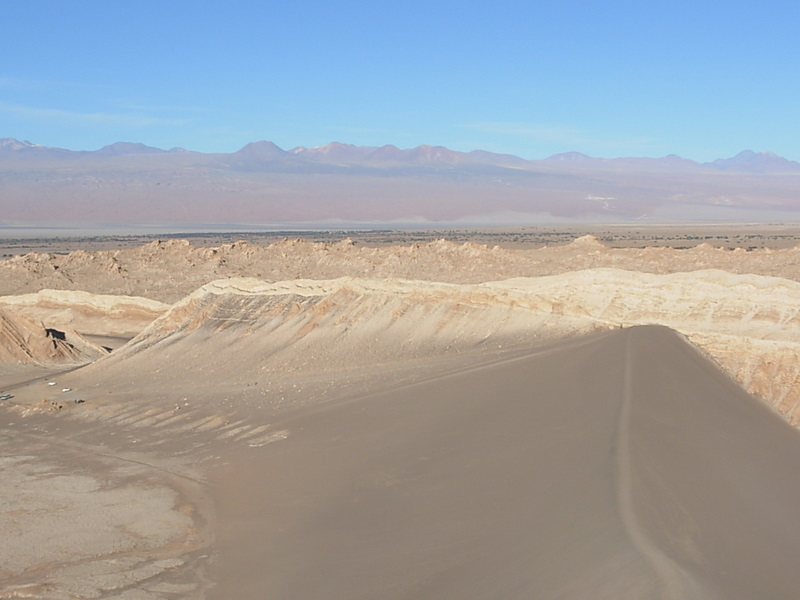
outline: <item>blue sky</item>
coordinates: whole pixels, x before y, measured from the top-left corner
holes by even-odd
[[[672,153],[700,161],[731,156],[742,150],[770,151],[800,161],[800,3],[720,1],[494,2],[351,2],[295,0],[291,2],[81,1],[8,0],[0,8],[3,30],[3,59],[0,63],[0,137],[14,137],[45,145],[90,150],[117,141],[140,142],[163,148],[178,146],[205,152],[233,152],[250,141],[270,140],[285,148],[319,145],[334,141],[364,145],[392,144],[405,148],[427,143],[464,151],[478,148],[536,159],[573,149],[594,156],[661,156]]]

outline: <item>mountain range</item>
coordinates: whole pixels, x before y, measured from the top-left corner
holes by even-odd
[[[800,214],[800,163],[766,152],[744,151],[733,157],[700,163],[673,155],[660,158],[595,158],[574,151],[536,160],[478,150],[463,153],[440,146],[423,145],[406,150],[393,146],[358,146],[336,142],[312,148],[298,147],[286,151],[270,141],[253,142],[232,153],[200,153],[178,148],[168,150],[122,141],[94,151],[77,151],[0,138],[0,228],[48,224],[195,224],[261,225],[303,223],[401,222],[421,224],[427,222],[498,223],[516,222],[666,220],[748,220],[791,219]]]

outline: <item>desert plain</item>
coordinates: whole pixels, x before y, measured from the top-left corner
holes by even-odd
[[[0,598],[155,600],[252,598],[309,599],[588,599],[740,600],[800,598],[800,410],[800,227],[773,225],[598,227],[430,232],[310,232],[290,237],[243,236],[177,239],[3,240],[0,291]]]

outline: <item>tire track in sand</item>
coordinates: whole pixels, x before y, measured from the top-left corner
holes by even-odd
[[[633,497],[632,455],[630,435],[631,416],[633,399],[633,377],[632,368],[636,330],[629,329],[624,332],[625,349],[622,400],[617,424],[615,465],[616,471],[616,486],[618,510],[625,531],[633,545],[652,567],[659,581],[659,600],[686,600],[703,597],[694,595],[699,592],[687,574],[667,556],[649,539],[637,520]]]

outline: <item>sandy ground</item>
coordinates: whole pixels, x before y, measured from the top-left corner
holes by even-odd
[[[4,539],[0,547],[0,598],[29,598],[60,600],[90,598],[158,600],[164,598],[202,599],[209,584],[205,575],[213,533],[213,511],[202,473],[168,447],[158,453],[137,451],[137,439],[110,424],[92,428],[52,414],[23,418],[10,411],[0,409],[0,527]],[[12,393],[26,381],[43,382],[56,377],[41,378],[43,370],[32,368],[0,371],[0,387]]]
[[[800,436],[675,333],[658,326],[616,329],[577,338],[533,344],[531,334],[471,346],[465,342],[466,326],[484,326],[458,306],[448,314],[439,299],[427,320],[421,318],[419,297],[407,306],[389,303],[391,319],[345,321],[347,334],[327,337],[319,327],[331,303],[304,313],[301,293],[276,312],[285,331],[255,324],[272,318],[263,307],[240,311],[235,302],[199,307],[181,335],[158,340],[156,351],[139,355],[121,348],[130,337],[111,330],[85,330],[91,341],[115,352],[108,359],[82,369],[0,364],[0,420],[0,598],[141,600],[449,598],[735,600],[800,598],[796,561],[800,551]],[[619,228],[603,225],[592,231],[614,251],[591,239],[553,248],[586,232],[554,230],[472,232],[470,239],[488,247],[435,242],[443,232],[378,232],[355,243],[317,244],[289,241],[263,248],[240,244],[208,250],[175,241],[112,254],[57,254],[73,247],[43,246],[51,254],[4,260],[0,286],[72,288],[176,300],[212,279],[249,272],[280,281],[347,275],[480,281],[604,266],[663,273],[714,267],[733,273],[762,273],[800,280],[796,228]],[[767,335],[784,335],[797,310],[791,293],[762,324],[756,317],[783,297],[784,282],[735,318]],[[792,378],[797,353],[771,353],[763,376],[773,383]],[[413,352],[408,340],[428,341],[455,332],[440,351]],[[758,346],[731,347],[738,360],[752,359]],[[341,303],[361,315],[366,308],[345,295]],[[706,318],[723,305],[708,294]],[[291,342],[288,353],[275,352],[281,335]],[[626,308],[615,293],[607,293],[609,307]],[[27,248],[28,241],[5,249],[10,256]],[[719,250],[730,246],[789,250]],[[595,280],[577,286],[598,291]],[[683,251],[650,246],[694,247]],[[50,312],[65,312],[51,301]]]
[[[800,590],[794,563],[800,549],[800,482],[795,475],[800,459],[799,435],[744,393],[675,334],[662,328],[646,327],[592,337],[508,357],[462,372],[295,415],[280,424],[292,433],[287,439],[213,473],[218,508],[220,561],[215,567],[213,598],[435,598],[740,599],[797,597]]]
[[[637,327],[489,355],[436,361],[403,376],[375,376],[319,404],[249,406],[246,422],[221,423],[222,398],[196,390],[186,405],[149,387],[143,375],[138,393],[174,416],[154,423],[129,397],[107,402],[132,405],[123,419],[86,418],[95,407],[65,402],[63,408],[24,417],[17,411],[0,410],[0,531],[0,598],[223,599],[510,598],[743,600],[800,598],[795,557],[800,556],[800,434],[743,391],[674,332],[660,327]],[[21,398],[59,378],[32,369],[0,372],[0,386]]]
[[[280,424],[293,434],[254,457],[217,471],[212,479],[217,490],[237,488],[237,494],[218,494],[220,560],[214,573],[220,583],[210,597],[351,598],[790,598],[799,593],[793,562],[800,547],[800,483],[792,474],[800,459],[798,434],[744,394],[673,333],[659,328],[640,328],[523,353],[459,373],[294,416]]]

